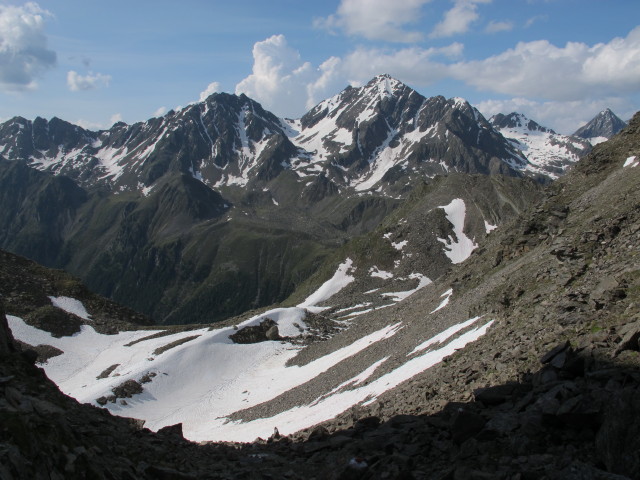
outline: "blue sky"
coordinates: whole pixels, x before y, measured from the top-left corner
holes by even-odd
[[[0,120],[19,115],[29,118],[56,116],[92,129],[107,128],[118,119],[132,124],[197,100],[211,91],[245,93],[279,116],[298,117],[319,101],[341,91],[345,86],[363,84],[376,74],[389,73],[425,95],[463,96],[487,116],[499,112],[518,111],[563,133],[569,133],[608,106],[626,120],[640,107],[640,1],[631,0],[338,0],[315,2],[303,0],[237,1],[197,0],[137,0],[100,2],[92,0],[45,0],[38,2],[0,2]]]

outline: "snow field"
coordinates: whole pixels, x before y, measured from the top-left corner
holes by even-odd
[[[63,354],[52,358],[43,366],[48,376],[66,393],[85,403],[94,403],[98,397],[111,395],[113,388],[128,380],[139,380],[148,373],[155,373],[151,382],[143,384],[143,393],[105,405],[113,414],[145,420],[145,426],[153,430],[181,422],[185,437],[194,441],[252,441],[258,437],[269,438],[276,426],[282,434],[289,434],[329,419],[358,404],[368,404],[387,391],[438,363],[447,356],[483,335],[493,322],[475,327],[481,316],[457,324],[423,342],[406,355],[406,361],[394,369],[374,378],[390,357],[374,358],[361,372],[307,404],[294,407],[270,417],[243,422],[229,419],[233,414],[275,399],[340,365],[369,348],[393,337],[405,327],[401,322],[388,325],[302,366],[286,364],[299,353],[300,347],[284,342],[264,342],[253,344],[234,344],[228,337],[236,331],[234,327],[206,328],[148,338],[161,330],[130,331],[111,335],[98,334],[90,325],[83,325],[80,332],[70,337],[54,338],[49,333],[30,326],[18,317],[6,316],[15,338],[32,345],[46,344],[62,350]],[[346,259],[333,276],[297,307],[272,309],[239,324],[238,328],[258,324],[268,317],[276,322],[282,336],[297,336],[305,329],[305,309],[315,308],[353,281],[351,259]],[[67,297],[50,297],[60,308],[89,317],[80,301]],[[412,274],[410,278],[420,279],[418,286],[411,291],[382,294],[399,301],[432,282],[421,274]],[[341,310],[349,316],[361,315],[370,310],[364,304]],[[433,312],[445,307],[453,291],[449,290],[442,295],[444,299]],[[181,340],[188,340],[158,354],[157,349]],[[103,371],[117,365],[106,378],[97,378]]]

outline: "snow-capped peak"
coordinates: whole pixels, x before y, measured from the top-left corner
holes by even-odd
[[[507,115],[498,114],[491,117],[489,121],[501,134],[511,142],[513,146],[524,153],[529,162],[525,169],[531,172],[543,174],[555,179],[561,174],[572,164],[579,160],[579,158],[590,150],[591,146],[588,142],[580,138],[558,134],[551,129],[545,127],[517,112],[513,112]]]

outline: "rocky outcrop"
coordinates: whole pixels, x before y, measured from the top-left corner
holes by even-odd
[[[260,342],[277,340],[281,339],[278,329],[277,323],[273,320],[269,318],[266,318],[261,321],[259,325],[243,327],[229,337],[234,343],[243,344],[259,343]]]

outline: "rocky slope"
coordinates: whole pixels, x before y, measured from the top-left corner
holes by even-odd
[[[60,396],[22,356],[11,352],[5,323],[0,324],[1,377],[3,426],[2,472],[5,477],[128,478],[278,478],[592,478],[613,479],[636,478],[640,475],[639,416],[640,259],[637,247],[640,231],[637,160],[640,156],[640,115],[636,115],[626,130],[608,142],[597,146],[570,174],[554,183],[538,203],[507,225],[494,231],[467,260],[432,285],[427,286],[393,307],[363,314],[343,333],[308,346],[295,361],[301,366],[390,322],[403,322],[405,327],[350,361],[349,379],[368,365],[379,364],[364,381],[373,386],[399,364],[407,348],[463,318],[483,314],[488,333],[458,352],[452,349],[444,361],[320,426],[288,438],[275,434],[271,439],[244,446],[194,446],[178,438],[178,427],[155,434]],[[305,404],[307,394],[303,391],[239,414],[245,421],[283,408],[282,403]],[[453,289],[448,305],[442,305],[442,291]],[[317,381],[339,382],[345,379],[325,375]],[[340,388],[355,391],[364,386],[352,382]],[[426,352],[434,355],[441,348],[434,342]],[[471,331],[463,328],[453,335],[461,338]],[[378,364],[380,354],[390,357]],[[26,439],[24,432],[39,432]]]
[[[529,171],[555,179],[566,172],[568,168],[589,152],[592,147],[589,141],[576,135],[569,136],[558,134],[552,130],[542,126],[521,114],[513,112],[507,115],[499,114],[492,116],[489,121],[495,129],[512,142],[513,147],[518,149],[525,155],[529,162],[525,169]]]

